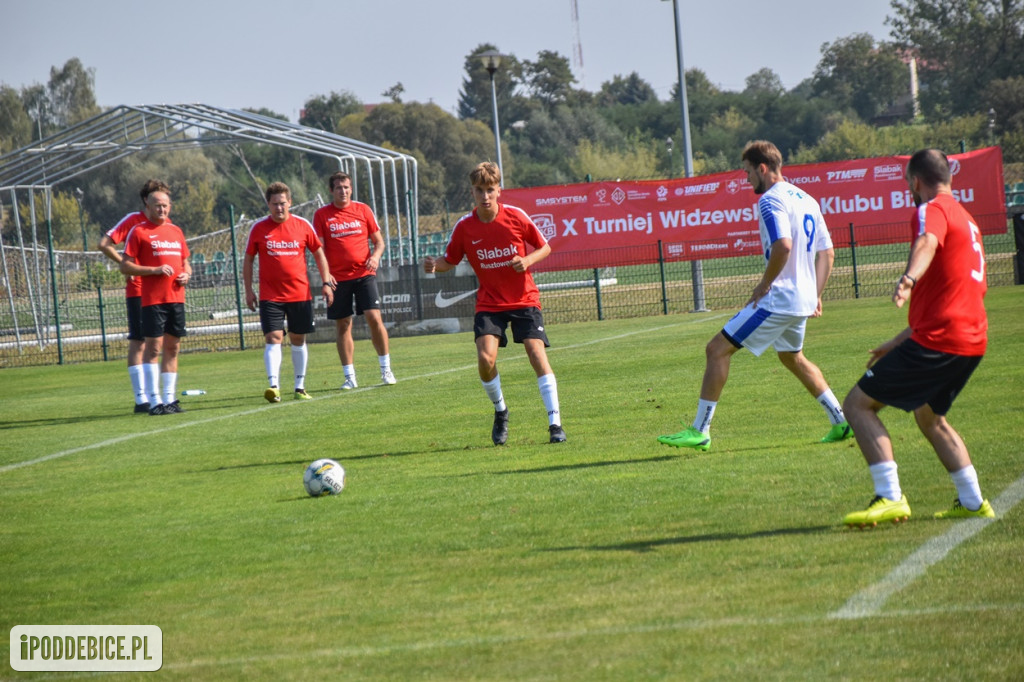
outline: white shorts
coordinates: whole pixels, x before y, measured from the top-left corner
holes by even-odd
[[[722,331],[723,335],[737,347],[746,348],[756,356],[760,356],[770,345],[778,352],[797,352],[802,350],[806,326],[807,317],[773,313],[763,308],[756,308],[751,304],[740,311],[726,323]]]

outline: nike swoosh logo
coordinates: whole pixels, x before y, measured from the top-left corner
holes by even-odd
[[[474,245],[481,243],[484,240],[480,239],[477,239],[479,240],[471,240],[471,243]]]
[[[443,296],[443,291],[439,291],[436,295],[435,302],[436,307],[441,308],[449,307],[462,300],[476,293],[476,288],[447,298]]]

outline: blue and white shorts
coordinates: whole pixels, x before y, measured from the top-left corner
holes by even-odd
[[[776,352],[798,352],[802,350],[805,333],[807,317],[774,313],[764,308],[758,308],[750,303],[727,322],[722,331],[725,338],[738,348],[747,348],[754,356],[759,356],[771,345]]]

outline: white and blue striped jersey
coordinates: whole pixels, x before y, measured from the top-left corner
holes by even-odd
[[[782,238],[791,239],[792,247],[788,262],[772,284],[769,293],[756,304],[760,308],[767,308],[770,312],[798,316],[811,316],[816,309],[818,296],[816,279],[815,258],[817,252],[832,248],[833,244],[826,224],[816,200],[796,186],[784,181],[776,183],[759,198],[758,207],[760,236],[766,262],[770,255],[772,244]]]

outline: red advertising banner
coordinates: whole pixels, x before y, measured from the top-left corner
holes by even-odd
[[[761,253],[756,207],[758,198],[741,170],[690,178],[624,182],[602,182],[503,190],[501,201],[525,209],[548,239],[554,252],[538,269],[549,270],[625,265],[637,262],[636,252],[650,253],[649,247],[663,241],[667,260],[691,260]],[[784,166],[785,178],[817,199],[837,247],[850,246],[850,224],[858,228],[881,227],[862,231],[857,243],[890,243],[910,240],[909,226],[914,204],[903,174],[908,156],[893,156],[837,162]],[[950,156],[954,195],[973,214],[984,234],[1003,232],[1007,228],[1001,150],[995,147]],[[568,256],[573,252],[603,250],[599,264]]]

